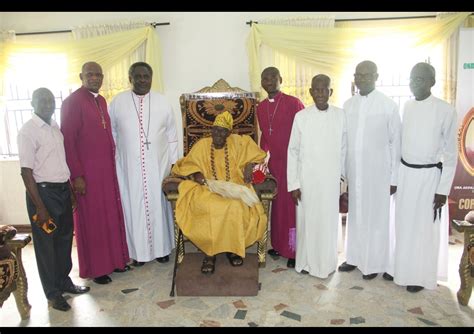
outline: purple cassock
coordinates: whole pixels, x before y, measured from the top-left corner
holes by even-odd
[[[84,178],[86,185],[86,195],[76,194],[77,202],[77,210],[74,217],[75,233],[79,263],[79,274],[81,278],[94,278],[109,274],[118,268],[122,270],[129,260],[124,221],[116,172],[115,161],[115,144],[112,136],[110,120],[105,99],[99,95],[95,97],[87,88],[81,87],[64,100],[61,109],[61,130],[63,134],[67,163],[71,172],[71,181],[80,176]]]
[[[263,150],[270,152],[269,169],[271,174],[277,179],[278,185],[277,189],[278,193],[275,199],[272,203],[271,218],[271,241],[272,247],[284,257],[294,259],[296,247],[296,209],[287,187],[287,152],[293,121],[297,112],[305,108],[304,105],[298,98],[280,92],[273,97],[273,102],[269,102],[268,98],[259,103],[257,110],[257,115],[260,128],[262,133],[261,138],[260,145]]]

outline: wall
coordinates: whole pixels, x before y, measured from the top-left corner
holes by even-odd
[[[153,12],[4,12],[0,14],[0,30],[14,30],[18,33],[25,32],[64,30],[80,25],[121,22],[131,20],[144,20],[150,22],[170,22],[170,26],[158,26],[156,30],[161,42],[163,63],[162,76],[166,95],[172,104],[181,131],[181,122],[179,96],[183,93],[193,92],[222,78],[232,85],[246,90],[250,89],[246,43],[250,27],[245,22],[252,20],[257,21],[265,18],[274,17],[325,15],[335,15],[336,19],[436,15],[432,12],[327,12],[321,13],[311,12]],[[24,202],[24,189],[19,172],[20,168],[17,161],[0,161],[0,185],[2,192],[0,203],[0,224],[12,224],[27,223],[26,210]]]

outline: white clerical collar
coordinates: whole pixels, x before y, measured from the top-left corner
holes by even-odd
[[[272,98],[268,98],[268,100],[270,103],[274,103],[275,102],[275,98],[281,95],[281,92],[279,92]]]
[[[97,98],[99,94],[100,93],[94,93],[96,92],[88,91],[95,97],[93,98]]]

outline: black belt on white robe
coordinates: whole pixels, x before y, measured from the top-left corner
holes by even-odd
[[[441,172],[443,168],[443,166],[442,161],[434,164],[413,164],[407,163],[402,157],[401,159],[401,163],[406,166],[410,168],[420,169],[425,168],[436,168],[440,169]],[[438,209],[438,213],[435,209],[434,212],[434,221],[435,221],[437,217],[437,213],[440,218],[441,218],[442,207]]]

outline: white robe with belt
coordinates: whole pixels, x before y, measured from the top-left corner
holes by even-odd
[[[442,161],[443,165],[442,173],[437,167],[419,169],[411,168],[404,165],[400,165],[398,190],[396,194],[396,203],[397,207],[395,224],[396,236],[394,282],[399,285],[414,285],[432,289],[437,288],[437,279],[447,281],[448,251],[448,205],[442,206],[442,216],[434,221],[433,202],[435,193],[443,195],[449,195],[454,176],[457,162],[457,117],[455,109],[447,103],[431,95],[426,99],[421,101],[411,100],[406,102],[403,115],[402,138],[402,157],[408,164],[435,164]]]
[[[346,164],[349,198],[349,207],[346,226],[346,253],[347,263],[358,267],[364,275],[391,271],[391,256],[390,247],[391,243],[390,228],[390,185],[397,185],[397,178],[400,159],[400,133],[401,123],[398,108],[395,102],[375,89],[366,96],[356,95],[344,103],[344,110],[346,115],[348,146]]]
[[[109,107],[113,135],[116,142],[116,160],[117,172],[125,219],[127,240],[130,257],[141,262],[147,262],[159,257],[169,255],[174,247],[174,228],[171,208],[161,189],[163,180],[170,172],[172,164],[176,162],[178,157],[176,124],[172,107],[164,96],[155,92],[147,93],[141,102],[137,95],[130,90],[121,93],[114,97]],[[151,143],[147,149],[147,139]],[[139,118],[142,124],[140,127]]]
[[[338,256],[337,247],[338,242],[340,181],[343,171],[346,143],[345,115],[342,109],[331,106],[327,111],[319,111],[314,104],[296,114],[291,133],[288,150],[288,162],[287,169],[288,191],[301,189],[301,200],[297,206],[296,241],[296,271],[307,270],[310,275],[325,279],[336,269]]]

